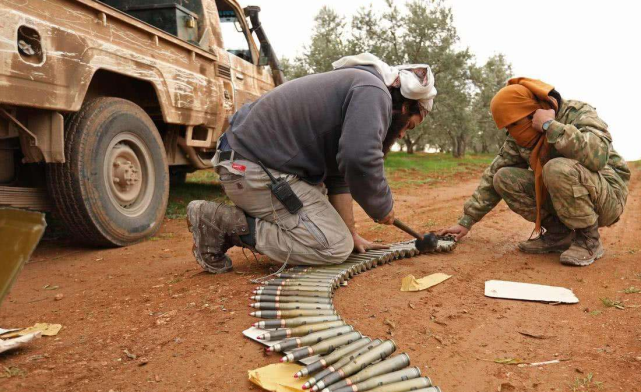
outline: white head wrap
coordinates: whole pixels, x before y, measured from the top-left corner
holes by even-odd
[[[385,84],[389,87],[393,87],[400,88],[400,92],[405,98],[418,101],[422,108],[428,112],[432,110],[434,97],[438,94],[434,84],[434,77],[428,64],[417,64],[394,66],[390,66],[371,53],[363,53],[358,55],[343,57],[332,64],[334,69],[357,66],[373,66],[379,74],[383,77]]]

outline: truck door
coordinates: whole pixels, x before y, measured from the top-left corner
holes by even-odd
[[[262,81],[257,78],[258,66],[258,51],[249,32],[249,28],[241,10],[235,2],[230,2],[223,0],[217,0],[216,3],[220,20],[220,26],[224,48],[227,52],[229,57],[232,70],[232,82],[234,86],[235,96],[235,109],[237,110],[243,105],[257,99],[265,90]]]

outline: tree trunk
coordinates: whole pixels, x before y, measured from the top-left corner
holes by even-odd
[[[409,136],[410,135],[405,135],[404,140],[403,138],[406,147],[407,153],[408,154],[413,154],[414,152],[414,144]]]
[[[481,141],[481,152],[484,153],[489,153],[489,147],[486,139],[484,134]]]
[[[465,156],[466,148],[466,140],[464,135],[458,135],[457,138],[457,153],[456,158],[461,158]]]

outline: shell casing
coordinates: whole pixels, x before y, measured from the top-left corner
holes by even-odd
[[[279,319],[286,318],[307,317],[320,316],[331,315],[335,315],[336,311],[332,309],[326,310],[314,310],[303,309],[299,310],[267,310],[252,312],[251,311],[250,316],[266,319]]]
[[[288,339],[276,344],[268,349],[268,351],[280,352],[318,343],[324,340],[352,332],[354,328],[348,325],[344,325],[339,327],[316,332],[310,334],[305,336]]]
[[[326,376],[340,368],[352,360],[368,351],[382,343],[382,339],[376,339],[365,346],[353,351],[346,355],[335,363],[327,367],[312,377],[303,385],[303,389],[311,388],[315,384]]]
[[[336,315],[329,315],[325,316],[305,317],[300,317],[288,319],[281,319],[260,321],[252,325],[257,328],[264,329],[288,328],[292,328],[304,325],[340,320],[340,316]]]
[[[264,289],[262,290],[255,290],[253,294],[260,295],[283,296],[298,296],[309,297],[326,298],[330,298],[333,296],[333,292],[308,291],[298,291],[282,290],[280,291],[276,290],[272,290]]]
[[[370,378],[365,381],[360,382],[356,384],[348,384],[348,386],[338,386],[349,379],[344,380],[327,388],[324,389],[323,392],[344,392],[367,391],[385,385],[420,377],[421,373],[420,369],[417,366],[412,368],[406,368],[393,372]]]
[[[281,362],[293,362],[317,354],[324,354],[333,351],[337,348],[355,341],[362,338],[362,335],[358,332],[351,332],[346,334],[325,340],[312,346],[296,349],[285,356],[281,358]]]
[[[433,387],[423,388],[413,390],[413,392],[442,392],[440,388],[441,387],[435,386],[431,386]]]
[[[327,390],[334,391],[349,386],[374,379],[376,380],[366,384],[367,388],[362,386],[355,390],[365,390],[395,382],[403,381],[408,379],[415,378],[420,376],[420,369],[416,368],[409,368],[405,369],[410,363],[410,359],[408,355],[403,353],[367,367],[359,372],[330,386]],[[393,377],[387,377],[393,374]]]
[[[276,279],[264,283],[265,286],[290,286],[294,285],[299,286],[309,285],[316,286],[337,286],[341,283],[337,279],[333,278],[323,279],[317,279],[301,278],[299,279]]]
[[[320,370],[339,361],[342,357],[367,345],[371,342],[371,338],[367,337],[364,337],[347,345],[339,348],[315,362],[307,366],[297,373],[298,377],[303,377]]]
[[[301,326],[299,327],[278,330],[266,333],[258,337],[259,340],[271,341],[272,340],[280,340],[293,337],[299,337],[308,335],[312,333],[342,326],[347,324],[341,320],[336,321],[333,321]]]
[[[291,302],[289,303],[275,303],[262,302],[250,304],[250,307],[257,309],[264,310],[296,310],[300,309],[313,310],[332,310],[334,309],[333,305],[329,304],[298,303]]]
[[[427,377],[420,377],[412,379],[389,384],[379,387],[370,390],[370,392],[400,392],[413,391],[417,390],[421,388],[427,388],[432,386],[431,380]]]
[[[284,286],[286,287],[280,286],[260,286],[255,289],[257,290],[265,290],[288,291],[312,291],[325,292],[329,292],[334,291],[330,284],[329,286]]]
[[[396,349],[396,343],[392,340],[387,340],[362,355],[351,361],[336,371],[331,373],[321,380],[314,386],[313,391],[319,391],[326,387],[335,383],[363,369],[367,366],[378,360],[381,360],[392,354]]]
[[[312,274],[300,273],[302,274],[279,274],[279,279],[299,279],[297,278],[305,279],[328,280],[335,280],[339,284],[349,279],[349,276],[346,274],[337,274],[333,273],[325,275],[316,273]]]
[[[263,295],[257,295],[255,296],[250,296],[250,299],[259,302],[289,303],[291,302],[298,303],[326,304],[332,304],[332,299],[330,298],[305,297],[299,296],[285,296]]]

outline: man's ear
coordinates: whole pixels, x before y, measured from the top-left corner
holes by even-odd
[[[410,108],[410,102],[406,101],[402,104],[401,108],[401,112],[404,116],[405,115],[409,114]]]

